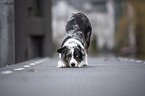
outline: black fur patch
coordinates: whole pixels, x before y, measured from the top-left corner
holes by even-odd
[[[67,66],[69,66],[69,63],[72,57],[72,54],[69,48],[65,46],[65,48],[61,53],[61,58],[64,62],[66,65]]]
[[[80,46],[78,46],[74,48],[74,52],[73,56],[74,54],[74,59],[79,62],[82,62],[84,58],[84,54],[85,56],[84,51]]]

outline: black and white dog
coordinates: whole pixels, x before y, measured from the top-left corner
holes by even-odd
[[[69,19],[66,26],[66,35],[63,42],[61,46],[62,47],[57,50],[57,51],[59,54],[58,68],[59,67],[79,67],[86,66],[88,65],[87,58],[87,53],[88,53],[87,51],[89,47],[90,43],[90,40],[92,29],[91,25],[88,18],[82,13],[72,13],[72,15]]]

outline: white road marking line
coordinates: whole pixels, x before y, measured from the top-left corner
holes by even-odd
[[[41,62],[37,61],[36,60],[35,64],[39,64]]]
[[[134,62],[136,60],[134,59],[130,59],[131,62]]]
[[[29,67],[31,66],[29,65],[24,65],[24,67],[28,68]]]
[[[34,63],[30,63],[30,65],[37,65]]]
[[[9,74],[14,72],[12,71],[8,70],[6,71],[2,71],[1,74]]]
[[[31,63],[28,65],[24,65],[25,68],[18,68],[12,69],[16,71],[24,70],[26,68],[30,67],[30,65],[34,65],[39,64],[46,61],[47,59],[48,61],[48,58],[44,58],[44,59],[39,60],[33,63]],[[10,74],[14,72],[12,71],[9,70],[5,71],[1,71],[1,74]]]
[[[26,68],[30,67],[30,65],[34,65],[39,64],[47,60],[47,58],[46,58],[39,60],[33,63],[31,63],[28,65],[24,65],[25,68],[17,68],[13,70],[17,71],[24,70]]]
[[[128,61],[129,59],[128,58],[124,58],[124,61]]]
[[[17,69],[13,69],[16,71],[24,70],[26,68],[15,68]]]
[[[142,60],[136,60],[137,64],[138,63],[142,62]]]

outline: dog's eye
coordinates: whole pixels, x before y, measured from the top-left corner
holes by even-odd
[[[80,55],[76,55],[76,58],[80,57],[78,56]]]
[[[68,54],[67,57],[71,57],[71,54]]]

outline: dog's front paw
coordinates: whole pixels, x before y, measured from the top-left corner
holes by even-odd
[[[56,67],[63,68],[61,67],[66,67],[66,66],[62,61],[58,61],[58,66]]]
[[[84,63],[83,66],[88,66],[88,63]]]
[[[78,66],[79,68],[83,66],[83,62],[81,62]]]
[[[88,63],[85,63],[83,62],[79,64],[78,67],[88,66]]]

